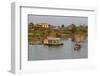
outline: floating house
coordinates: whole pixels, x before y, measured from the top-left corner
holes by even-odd
[[[51,37],[47,37],[47,38],[43,40],[43,44],[46,45],[54,46],[53,45],[55,46],[62,45],[63,45],[63,43],[61,39],[62,38]]]

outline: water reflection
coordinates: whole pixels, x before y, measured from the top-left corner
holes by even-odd
[[[81,48],[78,50],[74,50],[74,48],[75,42],[72,42],[71,40],[67,40],[63,42],[64,44],[65,45],[57,46],[53,46],[39,45],[29,45],[28,48],[28,60],[46,60],[61,59],[72,59],[83,58],[87,58],[88,56],[88,50],[87,43],[88,45],[87,41],[85,41],[81,43],[79,44],[81,44]]]

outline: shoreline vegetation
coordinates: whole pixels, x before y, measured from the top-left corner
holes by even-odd
[[[73,41],[80,41],[80,38],[82,42],[83,41],[87,39],[88,33],[88,26],[83,24],[79,25],[71,24],[67,26],[63,24],[60,26],[50,25],[52,24],[46,23],[39,23],[35,24],[31,22],[28,24],[28,44],[35,45],[39,44],[43,44],[45,39],[49,38],[47,37],[60,38],[62,40],[68,40],[69,39]]]

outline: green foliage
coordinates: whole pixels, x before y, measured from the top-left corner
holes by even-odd
[[[49,24],[49,28],[37,27],[39,25],[35,25],[34,23],[29,23],[28,26],[28,33],[32,33],[32,35],[28,35],[28,38],[29,42],[33,41],[33,39],[39,41],[41,41],[48,36],[52,36],[66,39],[71,36],[75,34],[76,33],[78,33],[85,34],[87,37],[88,33],[88,26],[84,26],[84,25],[77,26],[74,24],[68,25],[70,26],[65,27],[65,25],[60,25],[62,26],[58,29],[60,30],[54,30],[52,26],[51,28],[52,25]]]
[[[61,25],[62,29],[64,26],[65,25]]]

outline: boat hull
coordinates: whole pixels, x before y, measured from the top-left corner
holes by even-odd
[[[52,46],[60,46],[64,44],[62,43],[60,44],[45,44],[43,45]]]

